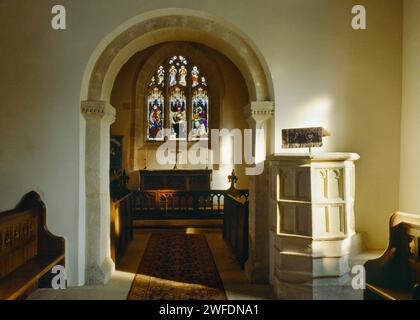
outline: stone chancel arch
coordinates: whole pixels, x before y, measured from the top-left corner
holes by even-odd
[[[227,57],[235,64],[242,74],[247,84],[251,101],[273,101],[273,89],[267,68],[254,47],[247,39],[245,35],[235,32],[234,27],[228,26],[226,22],[218,21],[218,19],[195,11],[174,9],[172,10],[160,10],[133,18],[120,28],[127,28],[119,33],[115,32],[114,38],[99,46],[93,55],[85,73],[82,90],[82,100],[102,100],[109,101],[109,96],[116,76],[123,65],[136,53],[146,48],[160,43],[174,41],[187,41],[201,43],[218,51]]]
[[[113,85],[117,75],[125,63],[138,52],[160,43],[174,41],[183,41],[200,43],[218,51],[231,60],[236,66],[245,80],[251,101],[245,112],[250,118],[250,128],[267,128],[266,123],[273,114],[274,110],[272,81],[265,63],[255,46],[239,31],[225,22],[201,12],[179,9],[166,9],[150,12],[133,18],[109,34],[101,43],[93,53],[86,69],[82,85],[81,100],[81,111],[85,119],[81,126],[86,126],[85,135],[81,144],[85,146],[85,167],[80,179],[85,182],[85,195],[84,199],[85,213],[86,246],[85,277],[87,284],[107,283],[114,269],[114,264],[110,256],[110,207],[109,184],[109,134],[110,126],[115,119],[115,110],[110,104],[110,97]],[[266,228],[264,223],[261,230],[256,230],[256,208],[265,208],[265,200],[255,197],[255,188],[259,185],[266,185],[260,176],[251,182],[250,197],[250,262],[248,268],[251,280],[255,280],[254,275],[265,274],[256,278],[265,279],[268,272],[264,262],[258,260],[268,260],[268,226],[263,240],[255,238]],[[267,135],[257,137],[258,151],[263,154],[257,156],[261,161],[265,159]],[[253,243],[267,242],[267,250],[254,250]],[[266,221],[268,209],[260,214],[258,220]]]

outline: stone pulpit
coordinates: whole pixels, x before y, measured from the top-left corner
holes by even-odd
[[[311,153],[306,154],[279,154],[273,155],[268,159],[270,163],[270,188],[271,192],[270,227],[270,282],[273,286],[279,299],[322,299],[331,297],[332,285],[339,285],[349,280],[349,256],[355,231],[354,203],[355,199],[355,161],[359,159],[359,155],[352,153]]]

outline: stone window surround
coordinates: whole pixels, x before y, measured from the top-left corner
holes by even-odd
[[[135,91],[134,107],[132,111],[131,133],[129,165],[130,170],[138,170],[135,159],[138,155],[138,150],[144,145],[158,145],[162,143],[161,141],[147,141],[146,134],[147,127],[145,122],[147,111],[145,104],[146,98],[145,86],[150,80],[151,75],[166,58],[176,55],[184,55],[199,65],[202,73],[206,75],[207,82],[210,90],[209,94],[210,100],[209,119],[210,117],[210,129],[220,128],[220,114],[223,109],[224,81],[221,75],[221,70],[216,62],[199,49],[189,43],[183,42],[172,42],[163,45],[153,52],[144,64],[140,66],[136,82]],[[190,144],[197,141],[189,141]],[[187,108],[187,113],[191,110]]]

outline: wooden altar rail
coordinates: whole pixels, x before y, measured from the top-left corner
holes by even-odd
[[[133,194],[134,219],[145,219],[190,218],[196,219],[199,218],[222,218],[225,211],[225,200],[228,194],[225,190],[197,191],[198,192],[190,191],[158,190],[152,190],[148,191],[138,191]],[[248,200],[248,190],[237,190],[237,198]]]
[[[132,203],[133,199],[133,193],[130,193],[125,196],[119,200],[111,201],[111,255],[113,260],[117,263],[124,253],[127,247],[129,242],[133,239],[133,225],[132,221],[133,217],[133,207]]]
[[[248,258],[248,235],[249,203],[247,198],[238,199],[228,194],[225,199],[223,233],[223,237],[229,248],[243,268]]]

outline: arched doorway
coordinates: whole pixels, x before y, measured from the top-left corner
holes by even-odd
[[[245,80],[251,102],[245,111],[249,119],[249,127],[256,129],[265,129],[266,135],[255,136],[255,154],[258,162],[263,164],[266,154],[270,152],[266,140],[272,127],[269,123],[274,111],[272,82],[264,60],[250,40],[234,27],[217,18],[201,12],[177,9],[165,9],[151,12],[134,17],[110,33],[98,46],[92,55],[84,74],[81,97],[81,126],[82,130],[81,141],[85,169],[80,178],[85,189],[84,203],[80,204],[85,208],[85,218],[86,244],[85,278],[87,283],[104,283],[108,281],[115,267],[110,255],[110,244],[109,149],[110,124],[115,121],[115,110],[109,102],[114,80],[124,64],[136,53],[147,48],[160,43],[172,41],[187,41],[201,43],[218,51],[230,59],[236,66]],[[250,178],[250,258],[247,265],[247,271],[252,281],[266,281],[268,274],[268,201],[262,197],[256,197],[256,189],[261,194],[267,194],[266,173]]]

